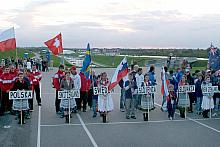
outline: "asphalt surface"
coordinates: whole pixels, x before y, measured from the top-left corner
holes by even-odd
[[[0,147],[79,147],[140,147],[147,147],[145,146],[156,147],[216,147],[220,147],[220,117],[217,117],[209,119],[204,119],[194,113],[187,113],[187,119],[180,118],[178,114],[175,114],[175,120],[170,121],[167,117],[167,113],[160,110],[161,99],[160,90],[161,83],[160,76],[160,68],[156,68],[157,88],[157,92],[155,97],[156,109],[150,112],[150,120],[147,122],[143,121],[142,112],[139,110],[136,111],[136,115],[137,119],[125,119],[125,112],[119,112],[119,104],[120,90],[118,86],[113,95],[114,104],[115,108],[113,112],[109,113],[108,118],[108,123],[102,123],[101,117],[92,118],[93,111],[88,108],[86,112],[80,112],[76,114],[73,114],[70,125],[65,123],[65,119],[61,119],[55,112],[55,108],[54,104],[55,98],[55,91],[52,87],[51,82],[51,77],[56,72],[56,68],[47,73],[43,73],[42,86],[42,108],[38,107],[35,99],[34,111],[31,115],[31,120],[26,120],[26,124],[22,125],[23,126],[17,124],[16,116],[6,115],[0,118]],[[95,69],[97,74],[104,71],[111,77],[114,73],[114,69],[106,69]]]

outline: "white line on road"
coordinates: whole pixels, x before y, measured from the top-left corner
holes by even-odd
[[[55,127],[68,126],[81,126],[83,124],[56,124],[52,125],[46,124],[45,125],[41,125],[41,127]]]
[[[94,147],[98,147],[98,146],[91,134],[87,128],[84,122],[79,114],[77,114],[77,116],[80,121],[80,122],[84,129],[91,141]]]
[[[126,122],[117,122],[101,123],[86,123],[84,124],[88,126],[89,125],[113,125],[128,124],[135,124],[150,123],[157,123],[172,122],[177,122],[192,121],[201,121],[205,120],[203,121],[208,120],[219,120],[220,118],[214,118],[208,119],[206,118],[202,119],[204,118],[200,119],[199,118],[197,119],[188,119],[172,120],[160,120],[146,121],[142,121],[130,122],[124,121]],[[81,124],[76,123],[74,124],[57,124],[51,125],[49,124],[41,125],[41,127],[58,127],[73,126],[81,126]]]
[[[41,128],[40,130],[41,124],[41,106],[37,107],[39,108],[38,117],[38,129],[37,142],[37,147],[40,147],[40,135],[41,133],[40,132]]]
[[[219,133],[220,133],[220,130],[218,130],[214,128],[200,122],[196,120],[192,119],[188,117],[188,119],[203,126],[215,131]]]
[[[220,133],[220,130],[218,130],[212,127],[202,123],[198,121],[197,122],[198,118],[197,120],[187,117],[186,118],[188,119],[203,126],[212,130],[216,132]],[[163,105],[161,105],[157,103],[154,104],[161,107]],[[181,115],[179,113],[175,112],[176,114]]]

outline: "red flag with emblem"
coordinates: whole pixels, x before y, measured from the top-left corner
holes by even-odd
[[[55,37],[45,42],[45,43],[50,50],[51,50],[54,55],[57,55],[63,52],[62,41],[62,37],[61,33],[59,34]]]

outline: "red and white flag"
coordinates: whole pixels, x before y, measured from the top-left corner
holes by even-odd
[[[14,28],[10,28],[10,29],[3,31],[0,35],[0,51],[4,52],[5,51],[11,50],[12,49],[16,49],[16,44],[15,33]]]
[[[45,43],[50,50],[51,50],[54,55],[57,55],[63,52],[62,42],[62,38],[61,33],[59,34],[55,37],[45,42]]]
[[[124,58],[118,66],[112,78],[111,83],[108,88],[109,92],[110,91],[118,84],[120,80],[128,74],[128,66],[126,58]]]

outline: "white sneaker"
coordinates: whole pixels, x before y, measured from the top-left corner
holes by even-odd
[[[215,113],[211,115],[214,117],[217,116],[217,113]]]

